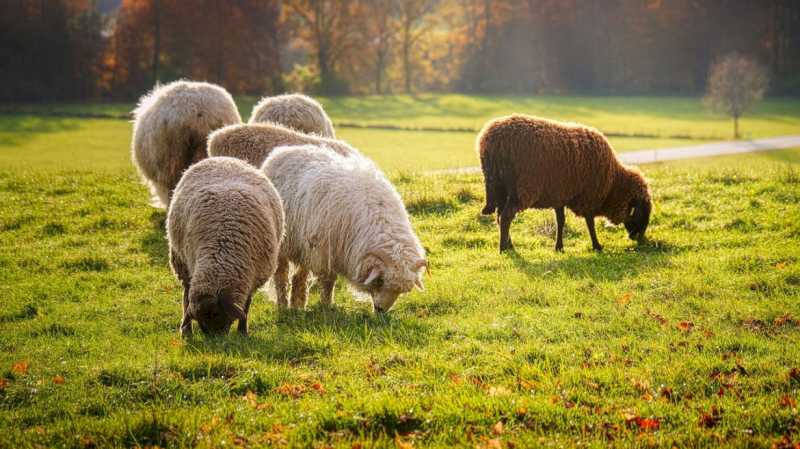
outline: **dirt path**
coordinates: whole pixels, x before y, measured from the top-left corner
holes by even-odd
[[[667,161],[756,152],[776,150],[796,147],[800,147],[800,135],[792,135],[752,140],[731,141],[683,147],[652,149],[648,149],[618,154],[619,159],[624,163],[636,165]],[[480,167],[465,167],[461,168],[434,170],[425,173],[432,174],[479,173]]]

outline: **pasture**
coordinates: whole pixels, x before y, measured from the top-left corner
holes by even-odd
[[[800,209],[800,149],[645,166],[656,204],[646,243],[637,247],[620,228],[600,226],[598,233],[606,251],[594,254],[582,221],[568,213],[564,254],[553,252],[553,211],[526,211],[512,225],[516,252],[498,254],[495,220],[479,215],[484,195],[480,175],[423,175],[424,170],[475,165],[474,133],[345,128],[336,131],[382,165],[400,192],[431,261],[425,291],[403,296],[388,317],[375,316],[340,285],[334,309],[320,308],[313,290],[308,311],[281,313],[259,293],[250,315],[250,337],[179,339],[181,288],[169,270],[163,211],[154,210],[129,161],[130,124],[122,120],[37,116],[39,112],[128,111],[131,105],[28,105],[19,113],[0,116],[0,366],[0,447],[400,447],[696,447],[789,447],[800,431]],[[514,110],[579,121],[624,135],[651,134],[657,137],[612,137],[619,151],[727,137],[729,121],[703,112],[696,99],[524,99],[450,96],[340,98],[323,101],[336,122],[419,127],[476,128],[487,118]],[[757,137],[795,133],[800,129],[800,104],[770,99],[741,124],[744,133]],[[246,119],[252,102],[239,104]]]

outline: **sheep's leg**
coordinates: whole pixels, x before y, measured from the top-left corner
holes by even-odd
[[[564,207],[559,207],[555,209],[557,229],[556,242],[555,246],[555,250],[559,252],[563,252],[563,230],[565,223],[565,212]]]
[[[334,301],[334,291],[336,279],[336,275],[335,274],[331,276],[325,276],[320,279],[321,289],[321,303],[326,306],[332,305]]]
[[[291,307],[295,309],[304,309],[306,305],[308,292],[308,282],[309,271],[304,267],[299,267],[292,278]]]
[[[274,280],[277,298],[277,303],[280,308],[288,308],[288,290],[289,278],[288,274],[289,268],[289,261],[285,258],[279,258],[277,268],[274,276]]]
[[[184,287],[183,302],[183,315],[182,320],[180,326],[180,330],[181,336],[186,337],[190,337],[192,333],[191,319],[188,313],[189,301],[189,287],[188,283],[184,283]]]
[[[510,226],[512,221],[516,214],[515,208],[510,203],[512,202],[507,201],[499,216],[500,226],[500,252],[507,250],[513,249],[513,245],[510,234]]]
[[[252,300],[252,293],[248,298],[245,304],[244,311],[244,319],[239,319],[237,330],[240,335],[244,336],[248,336],[248,324],[249,310]]]
[[[602,251],[603,247],[599,242],[597,238],[595,229],[594,216],[586,216],[586,222],[592,242],[593,249],[598,252]]]

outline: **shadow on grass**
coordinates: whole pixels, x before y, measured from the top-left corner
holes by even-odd
[[[317,304],[303,311],[291,310],[278,311],[275,329],[264,329],[256,323],[251,329],[249,337],[242,337],[232,332],[229,336],[207,338],[197,330],[187,346],[190,350],[202,352],[214,352],[243,357],[287,361],[291,363],[302,363],[311,362],[320,357],[334,353],[342,347],[359,345],[367,347],[388,344],[410,347],[419,347],[428,343],[432,330],[429,326],[414,320],[397,318],[391,314],[379,315],[369,312],[342,309],[336,306],[330,307]]]
[[[27,141],[34,135],[40,134],[79,129],[80,125],[78,120],[67,118],[39,117],[32,115],[0,114],[0,146],[15,146]]]
[[[590,278],[596,280],[608,280],[615,281],[634,276],[641,271],[662,263],[671,257],[687,249],[659,240],[647,240],[620,253],[616,252],[612,253],[608,252],[596,253],[588,250],[585,254],[571,256],[565,260],[558,260],[554,259],[533,261],[523,258],[515,249],[505,253],[520,271],[531,277],[540,277],[547,273],[563,273],[572,278]]]
[[[148,256],[152,265],[163,266],[169,262],[168,254],[169,250],[168,245],[165,226],[166,214],[165,210],[153,210],[149,218],[151,226],[147,233],[141,241],[141,248]]]

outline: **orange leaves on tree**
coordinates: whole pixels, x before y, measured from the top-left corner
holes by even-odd
[[[19,375],[26,375],[28,372],[29,367],[29,363],[26,361],[20,361],[12,364],[11,371],[13,373]]]

